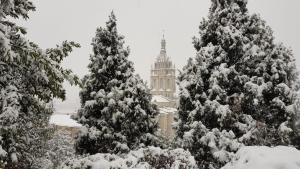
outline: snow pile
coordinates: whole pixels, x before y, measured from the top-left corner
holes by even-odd
[[[65,114],[53,114],[50,118],[50,124],[53,124],[59,126],[74,127],[81,127],[81,125],[71,118],[71,115]]]
[[[182,149],[168,150],[150,146],[150,147],[140,149],[135,151],[131,151],[126,155],[120,156],[112,154],[103,154],[99,153],[94,155],[88,156],[81,159],[76,159],[70,160],[64,163],[59,169],[76,169],[78,168],[83,169],[120,169],[118,168],[127,169],[143,169],[158,168],[175,169],[184,168],[195,169],[197,168],[196,163],[193,156],[190,155],[190,153]]]
[[[295,148],[282,146],[274,147],[272,148],[264,146],[247,146],[249,147],[244,147],[239,150],[236,154],[232,161],[226,165],[222,168],[220,169],[300,169],[300,151]]]

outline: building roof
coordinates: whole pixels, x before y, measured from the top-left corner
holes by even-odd
[[[171,101],[167,98],[161,95],[153,95],[152,98],[152,102],[166,103]]]
[[[162,107],[164,108],[159,108],[160,115],[161,114],[175,113],[177,112],[177,109],[176,108],[168,107]]]
[[[53,114],[50,118],[50,124],[53,124],[58,126],[73,127],[81,127],[81,124],[78,123],[70,117],[72,116],[68,114]]]

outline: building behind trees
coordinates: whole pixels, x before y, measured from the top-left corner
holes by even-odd
[[[164,36],[161,41],[161,48],[160,52],[151,68],[151,73],[150,82],[152,98],[152,102],[157,105],[159,109],[158,122],[161,134],[165,137],[169,139],[173,138],[174,134],[174,130],[172,124],[177,111],[176,106],[177,101],[176,92],[176,76],[175,65],[167,54],[166,47],[166,41]]]

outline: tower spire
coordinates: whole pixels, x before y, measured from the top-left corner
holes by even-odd
[[[163,36],[161,42],[161,49],[160,54],[164,57],[166,57],[166,43],[165,36],[165,32],[163,29]]]

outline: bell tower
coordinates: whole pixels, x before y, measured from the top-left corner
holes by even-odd
[[[151,67],[151,75],[150,79],[151,91],[152,95],[160,95],[170,99],[174,99],[176,90],[176,85],[175,81],[176,77],[175,72],[175,66],[167,55],[166,48],[166,41],[164,37],[164,35],[161,41],[161,49],[159,54],[156,59],[155,63]]]

